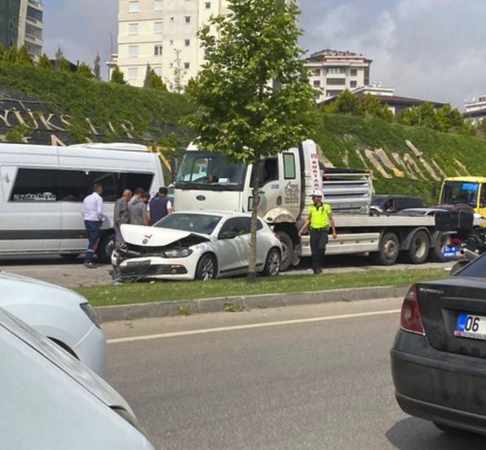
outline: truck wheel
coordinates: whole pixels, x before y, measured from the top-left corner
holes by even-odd
[[[111,261],[111,255],[115,248],[115,233],[110,233],[103,236],[99,241],[97,252],[98,258],[101,263],[105,264],[109,264]]]
[[[288,234],[282,231],[277,231],[276,233],[279,237],[281,242],[282,248],[282,256],[281,263],[280,272],[287,270],[290,266],[292,262],[293,255],[294,249],[294,245],[292,240]]]
[[[398,238],[395,234],[391,232],[386,232],[382,237],[380,241],[380,245],[379,250],[374,256],[375,262],[381,265],[393,265],[396,261],[398,257],[399,253],[399,242]]]
[[[422,230],[418,230],[413,236],[410,242],[409,248],[406,251],[405,256],[408,261],[413,264],[423,264],[427,259],[429,252],[430,244],[430,240],[428,234]]]

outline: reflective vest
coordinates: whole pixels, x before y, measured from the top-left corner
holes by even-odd
[[[332,213],[331,206],[328,204],[323,204],[318,207],[314,205],[309,205],[310,227],[311,229],[320,228],[325,228],[325,229],[329,228],[329,219],[328,214]]]

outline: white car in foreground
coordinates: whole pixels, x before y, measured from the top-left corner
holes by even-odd
[[[135,225],[122,225],[121,232],[125,243],[113,252],[112,261],[114,268],[113,279],[121,281],[132,281],[144,278],[154,278],[172,280],[205,280],[242,274],[246,274],[248,270],[250,250],[250,215],[230,212],[209,212],[177,212],[164,218],[151,227]],[[257,237],[257,271],[270,276],[279,275],[282,251],[280,241],[266,223],[258,218]]]
[[[118,393],[99,377],[50,341],[13,315],[0,308],[0,358],[2,366],[0,373],[1,399],[0,406],[0,448],[7,450],[154,450],[145,436],[130,407]]]
[[[95,314],[88,302],[84,297],[70,290],[37,280],[3,272],[0,272],[0,306],[26,323],[74,356],[100,376],[104,375],[106,364],[106,339],[97,322]]]

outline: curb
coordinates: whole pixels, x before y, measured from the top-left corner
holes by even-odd
[[[343,301],[347,302],[352,301],[397,297],[404,297],[409,287],[386,286],[388,287],[378,287],[347,289],[283,294],[274,294],[212,298],[208,299],[123,305],[117,306],[98,307],[94,308],[102,322],[108,322],[128,320],[133,320],[181,315],[181,309],[190,314],[201,313],[222,312],[228,304],[246,309],[269,308],[326,303]]]

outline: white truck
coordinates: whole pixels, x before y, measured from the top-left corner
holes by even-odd
[[[442,249],[448,240],[448,235],[436,230],[434,216],[370,215],[370,204],[373,188],[370,174],[366,171],[331,169],[323,170],[316,144],[311,139],[300,143],[298,147],[284,151],[275,156],[262,159],[257,169],[260,173],[260,196],[259,213],[280,237],[284,248],[282,270],[299,263],[301,256],[310,256],[309,236],[298,237],[298,231],[305,219],[311,200],[311,192],[315,189],[323,189],[325,202],[331,204],[339,238],[328,241],[327,254],[332,255],[369,253],[381,265],[393,265],[399,256],[413,264],[425,263],[429,258],[436,260],[443,260]],[[197,147],[190,145],[187,149],[178,171],[175,187],[175,205],[178,210],[224,210],[248,212],[253,208],[252,175],[254,167],[243,163],[233,164],[222,154],[198,151]]]

